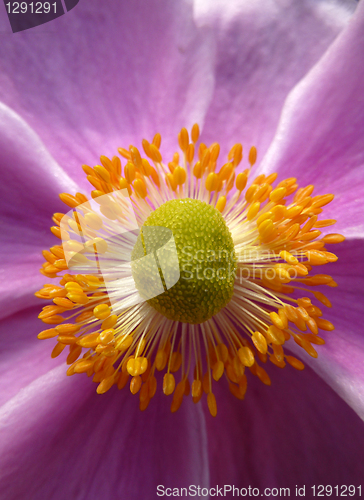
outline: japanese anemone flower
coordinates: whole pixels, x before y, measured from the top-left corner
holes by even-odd
[[[3,498],[155,498],[157,485],[168,487],[231,485],[262,488],[306,486],[306,496],[312,494],[312,485],[360,485],[364,455],[363,341],[360,324],[362,304],[361,199],[364,194],[363,161],[364,104],[363,99],[364,7],[350,2],[224,2],[102,2],[81,2],[72,12],[44,26],[3,38],[1,47],[0,114],[2,234],[3,242],[1,390],[1,492]],[[166,240],[157,242],[156,253],[172,234],[180,265],[187,247],[192,256],[193,279],[183,281],[183,271],[171,287],[160,257],[158,261],[163,290],[149,296],[152,267],[137,267],[149,244],[147,228],[169,228]],[[196,278],[197,251],[221,250],[228,268],[238,273],[218,275],[220,260],[207,264],[203,251],[202,281]],[[127,275],[114,265],[126,247],[134,260]],[[131,231],[139,227],[134,239],[120,244],[119,225]],[[33,295],[49,301],[40,316],[47,326],[40,335],[39,300]],[[64,238],[57,246],[46,228],[53,212],[53,234]],[[70,375],[84,371],[98,383],[97,394],[88,376]],[[103,259],[114,264],[99,272]],[[77,236],[87,237],[86,247],[77,242]],[[41,250],[46,261],[39,276]],[[329,245],[340,242],[334,256]],[[60,207],[58,193],[69,214]],[[337,220],[335,233],[328,227]]]

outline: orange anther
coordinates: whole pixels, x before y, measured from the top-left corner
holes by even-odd
[[[186,128],[182,128],[180,133],[178,135],[178,139],[179,145],[182,151],[186,152],[188,148],[189,144],[189,137],[188,132]]]
[[[210,413],[213,417],[216,417],[217,413],[217,408],[216,399],[213,393],[211,392],[210,392],[207,397],[207,402]]]
[[[165,395],[169,395],[172,394],[175,388],[175,380],[174,376],[170,373],[166,373],[164,376],[163,381],[163,391]]]
[[[257,156],[257,150],[255,146],[253,146],[250,148],[249,155],[249,162],[252,167],[256,162]]]
[[[177,184],[173,175],[174,174],[168,173],[165,178],[167,186],[169,186],[172,191],[176,191],[177,187]]]
[[[59,196],[62,202],[69,206],[69,207],[73,208],[77,207],[80,203],[75,197],[67,193],[63,193],[59,195]]]
[[[236,178],[236,187],[238,191],[242,191],[245,189],[247,182],[248,178],[247,174],[243,173],[239,173]]]
[[[131,160],[137,169],[141,170],[142,166],[142,162],[141,157],[139,150],[135,147],[131,145],[129,148],[130,152]]]
[[[155,146],[159,149],[161,145],[161,135],[160,133],[156,133],[154,136],[153,141],[152,141]]]
[[[216,173],[212,172],[207,176],[205,186],[207,190],[211,192],[216,190],[218,186],[218,176]]]
[[[125,165],[124,172],[125,178],[128,184],[130,184],[134,181],[136,172],[134,164],[130,162],[129,162]]]
[[[196,143],[198,141],[200,133],[199,127],[197,123],[195,123],[192,128],[191,133],[191,138],[193,143]]]
[[[220,196],[218,200],[216,205],[216,209],[222,213],[226,205],[226,197],[224,196]]]
[[[148,194],[147,189],[145,184],[142,180],[137,178],[134,182],[133,185],[134,188],[136,192],[141,198],[145,198],[147,195]]]
[[[186,180],[187,174],[185,169],[179,166],[177,166],[174,171],[173,174],[173,178],[176,184],[179,185],[183,185]]]
[[[265,354],[267,351],[267,343],[265,338],[261,333],[256,331],[257,332],[254,332],[252,336],[252,340],[257,350],[263,354]]]
[[[255,361],[254,359],[254,355],[252,351],[249,347],[243,347],[239,348],[238,353],[239,358],[242,364],[245,366],[249,367],[253,365]]]
[[[234,167],[237,167],[240,163],[242,159],[243,155],[243,149],[241,144],[240,143],[236,143],[238,144],[235,144],[234,152],[233,163]]]
[[[157,163],[161,163],[162,162],[162,158],[161,154],[159,150],[154,144],[150,144],[149,148],[150,152],[150,155],[151,159]]]

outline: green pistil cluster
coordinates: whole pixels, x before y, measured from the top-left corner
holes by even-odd
[[[186,323],[196,324],[205,322],[228,304],[232,297],[236,267],[236,260],[232,236],[220,212],[210,205],[195,199],[181,199],[168,201],[158,208],[148,217],[143,226],[142,231],[133,250],[132,259],[141,259],[133,269],[133,276],[138,290],[149,288],[148,277],[152,274],[148,262],[141,258],[160,248],[159,258],[152,261],[157,263],[165,291],[146,301],[155,309],[169,319]],[[168,260],[170,253],[163,254],[163,248],[171,247],[173,239],[178,256],[180,276],[176,283],[168,290],[168,262],[162,261],[164,254]],[[155,234],[149,230],[143,228],[155,227]],[[148,234],[148,242],[142,237]],[[168,228],[164,233],[162,228]]]

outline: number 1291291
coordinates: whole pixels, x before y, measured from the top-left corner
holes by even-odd
[[[32,13],[39,14],[43,14],[43,13],[47,14],[51,12],[56,13],[56,9],[57,5],[56,3],[44,2],[29,2],[31,3],[23,2],[10,2],[6,4],[8,14],[23,14],[27,13],[34,14]]]
[[[327,486],[321,485],[311,487],[313,496],[321,496],[325,497],[329,496],[352,497],[355,495],[357,497],[361,497],[362,492],[361,489],[361,485],[357,486],[351,485],[347,486],[347,485],[336,486],[326,485]]]

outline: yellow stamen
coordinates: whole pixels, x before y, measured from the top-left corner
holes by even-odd
[[[169,373],[167,373],[164,375],[163,382],[163,390],[164,394],[168,395],[172,394],[175,388],[175,380],[173,374]]]
[[[200,129],[196,123],[189,132],[183,127],[177,137],[181,153],[174,153],[169,162],[164,163],[161,152],[162,137],[157,132],[151,141],[143,138],[141,150],[134,146],[117,149],[121,158],[101,156],[99,166],[81,166],[92,188],[90,200],[82,193],[60,195],[60,199],[68,207],[67,214],[54,213],[52,232],[62,242],[42,252],[45,261],[40,271],[50,279],[59,279],[59,285],[46,284],[35,296],[52,302],[44,307],[38,318],[50,326],[38,334],[39,339],[55,339],[56,344],[50,356],[55,357],[66,349],[67,375],[86,373],[97,385],[97,394],[103,394],[116,384],[119,390],[129,385],[131,394],[138,394],[139,408],[145,411],[157,390],[156,370],[163,373],[163,392],[171,397],[171,412],[177,411],[190,393],[195,404],[204,396],[212,417],[217,415],[217,404],[213,389],[215,382],[227,380],[230,393],[241,401],[245,397],[249,376],[255,376],[268,387],[271,379],[261,365],[269,361],[281,370],[289,365],[298,370],[305,368],[301,361],[285,354],[285,343],[292,340],[312,357],[317,357],[319,348],[326,340],[320,333],[334,330],[332,323],[324,318],[318,302],[329,308],[332,304],[327,296],[313,286],[338,286],[330,275],[316,273],[316,267],[337,261],[337,256],[326,249],[325,245],[343,242],[344,236],[334,233],[321,236],[321,229],[333,225],[336,220],[319,218],[325,206],[333,200],[333,194],[313,196],[314,185],[298,188],[296,177],[277,181],[277,173],[259,175],[248,185],[249,175],[257,159],[257,149],[252,145],[247,160],[243,159],[243,144],[234,144],[225,160],[220,163],[220,143],[200,144]],[[118,227],[132,231],[143,225],[151,214],[169,201],[185,203],[188,197],[213,207],[213,216],[225,223],[236,257],[236,274],[232,297],[218,312],[202,323],[171,320],[170,308],[191,308],[188,297],[199,292],[199,305],[206,297],[206,286],[196,293],[197,286],[189,284],[173,302],[163,302],[166,291],[157,297],[164,304],[158,309],[151,300],[140,304],[136,290],[126,289],[119,266],[127,252],[119,244],[125,238],[116,232]],[[202,249],[217,251],[209,248],[211,219],[201,220],[201,232],[178,214],[181,232],[174,234],[175,242],[183,240],[187,249],[197,241]],[[157,256],[164,289],[168,287],[162,259]],[[126,211],[125,189],[134,212],[133,218]],[[115,263],[115,269],[108,267],[104,278],[102,267],[103,261]],[[222,277],[214,275],[214,285],[218,291]],[[218,272],[224,271],[224,260],[220,258]],[[75,266],[81,267],[80,274],[73,274]],[[198,261],[194,255],[188,263]],[[194,380],[190,388],[191,369]],[[202,262],[212,257],[203,255]]]

